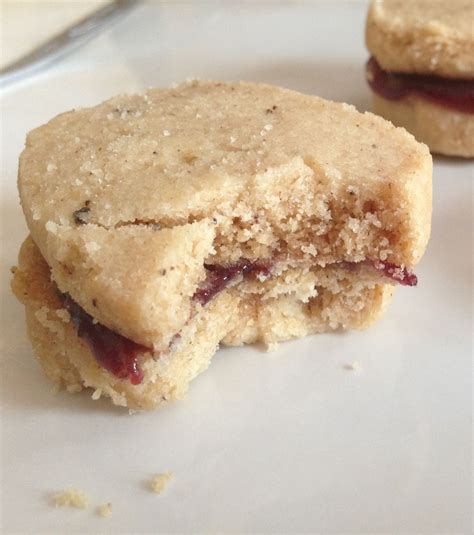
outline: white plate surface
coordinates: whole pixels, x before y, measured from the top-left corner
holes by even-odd
[[[472,162],[435,158],[433,231],[429,248],[417,271],[420,281],[416,289],[400,288],[385,318],[367,332],[316,336],[284,344],[271,355],[254,348],[222,349],[215,357],[209,370],[193,382],[187,399],[154,413],[131,415],[102,401],[92,402],[88,394],[55,396],[35,361],[26,336],[23,311],[9,291],[9,272],[26,231],[16,192],[17,160],[27,131],[66,109],[97,103],[111,95],[179,81],[189,77],[265,81],[355,104],[361,110],[369,108],[369,93],[363,76],[365,2],[283,3],[146,3],[102,36],[41,75],[7,89],[2,96],[1,257],[2,274],[1,449],[2,533],[249,533],[253,532],[374,533],[469,533],[471,528],[472,406]],[[98,518],[93,507],[83,511],[50,508],[51,494],[70,485],[87,491],[93,506],[111,501],[115,510],[109,519]],[[175,477],[162,495],[149,494],[144,483],[155,473],[171,469]],[[361,372],[346,371],[344,364],[359,361]]]

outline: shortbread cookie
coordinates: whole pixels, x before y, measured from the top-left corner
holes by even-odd
[[[424,252],[431,229],[431,158],[426,147],[417,143],[410,134],[371,114],[360,114],[352,107],[266,85],[240,83],[191,82],[169,90],[151,90],[142,95],[116,97],[96,107],[65,113],[30,133],[20,161],[19,190],[31,237],[25,242],[13,283],[14,292],[26,306],[29,331],[37,355],[51,378],[74,389],[86,386],[132,408],[151,408],[167,400],[182,397],[190,380],[207,366],[219,342],[234,344],[280,341],[316,332],[365,327],[381,315],[396,283],[413,286],[417,282],[412,270]]]
[[[366,29],[366,43],[372,57],[367,66],[367,79],[374,93],[374,111],[398,125],[406,127],[419,140],[427,143],[432,151],[444,154],[467,157],[474,157],[474,38],[473,26],[474,14],[474,3],[470,0],[432,1],[373,0],[369,11]]]
[[[168,351],[159,353],[122,337],[97,323],[75,306],[67,306],[51,276],[50,270],[32,239],[28,238],[21,248],[18,266],[12,283],[13,289],[19,300],[25,304],[28,332],[35,352],[45,372],[52,381],[67,388],[71,392],[79,392],[84,386],[93,388],[92,398],[96,399],[103,395],[111,398],[114,404],[137,410],[154,408],[166,401],[182,398],[191,380],[206,369],[221,339],[228,333],[238,302],[224,291],[216,297],[196,319],[183,327]]]
[[[369,49],[385,71],[413,74],[429,74],[445,78],[472,79],[474,71],[474,43],[473,26],[474,8],[472,0],[373,0],[369,10],[366,31],[366,42]]]
[[[391,100],[374,93],[373,98],[373,108],[376,113],[390,120],[396,125],[403,126],[412,133],[415,137],[428,145],[433,153],[470,157],[474,157],[474,122],[473,115],[454,110],[448,110],[417,95],[411,95],[401,100]]]

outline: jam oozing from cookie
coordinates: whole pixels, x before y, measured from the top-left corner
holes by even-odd
[[[97,322],[66,294],[62,296],[64,305],[70,313],[72,321],[76,327],[78,336],[85,341],[91,350],[98,363],[104,368],[120,379],[129,379],[133,385],[137,385],[141,383],[143,379],[143,373],[139,365],[137,357],[139,353],[149,350],[143,346],[136,343],[111,330]]]
[[[67,294],[61,294],[61,298],[77,330],[77,335],[85,341],[99,364],[120,379],[129,379],[134,386],[141,383],[143,379],[143,374],[138,362],[138,355],[151,350],[117,333],[97,322]],[[203,307],[238,276],[258,276],[265,278],[271,277],[271,267],[269,263],[252,261],[243,259],[237,263],[229,265],[220,265],[206,264],[207,277],[202,286],[195,293],[192,299],[198,301]],[[348,270],[354,270],[361,266],[368,266],[379,271],[385,276],[402,285],[413,286],[417,284],[417,276],[406,268],[387,262],[366,260],[361,262],[339,262],[338,265]],[[181,334],[177,333],[170,342],[170,347],[179,340]]]
[[[65,307],[69,312],[77,331],[78,336],[85,341],[99,364],[120,379],[129,379],[133,385],[139,385],[143,379],[143,374],[138,362],[138,354],[151,350],[117,333],[97,322],[67,294],[61,294],[61,298]],[[239,275],[259,274],[270,276],[270,269],[267,264],[243,260],[235,264],[227,266],[213,265],[205,265],[207,272],[207,278],[202,287],[197,290],[193,297],[203,305],[207,304],[215,295],[221,291],[234,279]],[[170,342],[170,347],[179,340],[181,334],[177,333]]]
[[[270,276],[270,266],[268,263],[251,261],[246,259],[243,259],[235,264],[225,266],[221,265],[205,264],[207,272],[207,277],[203,284],[195,293],[193,298],[204,306],[229,284],[235,278],[240,275],[260,275],[266,278]]]
[[[373,267],[384,274],[385,276],[402,285],[407,286],[416,286],[418,282],[417,276],[413,272],[407,268],[391,263],[380,261],[373,261],[372,263]]]
[[[368,62],[366,68],[367,80],[372,90],[388,100],[399,100],[411,94],[417,94],[438,104],[445,107],[458,110],[465,113],[474,113],[474,79],[452,79],[435,76],[388,72],[382,69],[375,59],[371,57]]]
[[[409,269],[396,264],[378,260],[367,260],[359,262],[351,262],[345,261],[337,263],[340,266],[351,271],[355,270],[359,266],[365,266],[374,268],[386,277],[403,286],[416,286],[418,282],[417,276]]]

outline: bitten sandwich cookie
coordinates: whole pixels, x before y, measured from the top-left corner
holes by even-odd
[[[366,29],[366,45],[372,56],[367,65],[367,80],[373,92],[373,110],[398,126],[406,127],[420,141],[428,144],[432,152],[455,156],[474,157],[474,3],[470,0],[373,0],[369,10]]]
[[[65,113],[30,133],[20,160],[19,193],[31,236],[23,243],[12,289],[25,306],[29,333],[37,356],[49,378],[73,391],[93,387],[95,396],[108,395],[114,403],[136,409],[148,409],[184,395],[190,381],[207,367],[219,344],[272,343],[319,332],[366,327],[381,315],[396,285],[415,286],[414,268],[423,254],[429,238],[431,217],[431,155],[407,132],[370,113],[362,114],[349,106],[271,86],[246,83],[190,82],[173,89],[151,90],[142,95],[119,96],[95,107]]]

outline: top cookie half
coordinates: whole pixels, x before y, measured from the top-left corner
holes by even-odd
[[[366,30],[366,43],[369,50],[384,70],[388,71],[408,73],[429,74],[450,78],[474,79],[474,2],[470,0],[373,0],[368,15]]]
[[[50,266],[54,282],[100,322],[139,342],[152,343],[157,324],[172,333],[189,315],[189,300],[206,277],[205,264],[228,264],[243,259],[323,266],[333,263],[381,260],[412,268],[422,256],[429,238],[431,215],[431,157],[427,148],[405,131],[370,113],[360,114],[353,107],[267,85],[242,83],[191,82],[172,89],[152,90],[142,95],[119,96],[95,107],[67,112],[31,132],[20,160],[19,187],[22,204],[32,236]],[[100,295],[100,312],[93,304]]]

